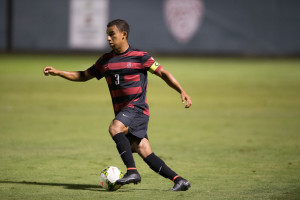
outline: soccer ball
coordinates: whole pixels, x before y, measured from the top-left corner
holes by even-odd
[[[107,190],[112,191],[118,190],[121,186],[122,185],[119,185],[115,184],[116,181],[124,176],[122,172],[116,167],[112,166],[109,166],[101,171],[99,178],[101,186]]]

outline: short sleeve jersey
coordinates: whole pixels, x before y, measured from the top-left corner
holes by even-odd
[[[118,54],[113,51],[107,53],[100,57],[94,65],[88,69],[88,73],[97,78],[98,80],[105,77],[106,81],[108,85],[112,101],[115,114],[116,116],[123,108],[130,107],[138,110],[149,116],[149,109],[146,96],[148,79],[147,81],[147,72],[155,73],[161,70],[161,65],[156,62],[147,52],[142,51],[129,47],[129,49],[122,54]]]

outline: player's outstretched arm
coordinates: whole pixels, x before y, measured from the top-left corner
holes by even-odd
[[[187,94],[182,88],[179,83],[170,72],[169,72],[163,68],[154,74],[160,77],[171,87],[181,94],[181,99],[183,104],[184,103],[186,102],[185,108],[189,108],[192,104],[191,98]]]
[[[43,70],[44,73],[47,77],[48,75],[55,76],[59,76],[68,80],[73,81],[86,81],[91,79],[95,77],[91,75],[86,71],[64,71],[58,70],[50,66],[46,66]]]

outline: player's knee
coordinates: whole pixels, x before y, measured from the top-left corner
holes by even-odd
[[[125,132],[123,133],[126,134],[125,131],[126,131],[124,125],[116,122],[117,121],[113,121],[110,125],[109,128],[109,132],[111,136],[113,136],[121,132]]]
[[[111,136],[113,136],[121,132],[119,128],[115,125],[111,124],[109,127],[109,132]]]
[[[149,141],[145,138],[143,139],[142,139],[140,143],[137,146],[137,151],[142,158],[146,158],[148,156],[152,153],[152,151]]]

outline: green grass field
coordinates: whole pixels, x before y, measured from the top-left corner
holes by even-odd
[[[123,199],[229,199],[300,199],[300,59],[206,58],[184,58],[156,57],[158,61],[175,76],[192,98],[193,106],[189,109],[184,109],[179,95],[156,76],[149,75],[148,99],[151,116],[148,132],[153,151],[178,173],[188,179],[193,187],[187,192],[170,192],[173,183],[151,171],[141,158],[135,155],[136,163],[142,176],[142,184],[125,186],[115,192],[107,192],[100,188],[98,181],[99,172],[107,166],[112,165],[126,170],[108,133],[108,126],[113,117],[113,112],[110,97],[105,81],[92,80],[84,83],[69,82],[58,77],[45,77],[41,70],[47,64],[63,70],[83,70],[92,65],[97,59],[98,55],[0,55],[0,199]]]

